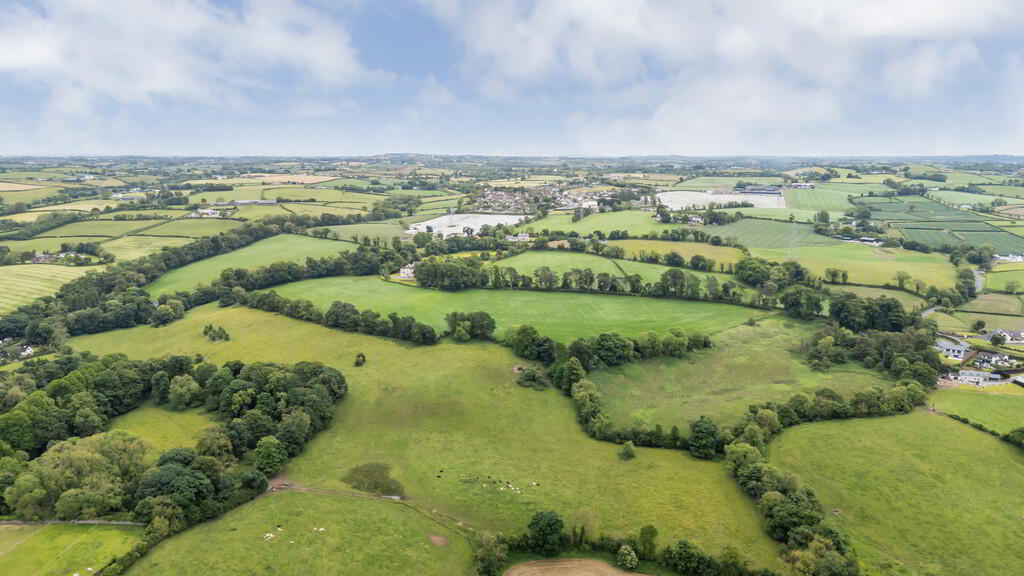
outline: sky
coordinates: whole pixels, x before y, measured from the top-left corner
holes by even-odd
[[[0,155],[194,155],[337,156],[408,152],[443,154],[623,156],[630,155],[911,155],[1024,154],[1024,7],[1013,0],[371,0],[0,0]]]

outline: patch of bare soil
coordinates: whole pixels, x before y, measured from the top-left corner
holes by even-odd
[[[430,534],[429,537],[430,542],[435,546],[440,547],[445,547],[449,544],[447,538],[437,534]]]
[[[504,576],[623,576],[636,573],[625,572],[599,560],[587,559],[554,559],[552,560],[541,560],[525,562],[514,565],[505,572]]]

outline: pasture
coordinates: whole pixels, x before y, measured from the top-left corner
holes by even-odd
[[[378,222],[374,223],[365,223],[346,225],[331,226],[327,228],[341,240],[351,240],[355,237],[363,238],[366,237],[390,241],[393,237],[402,235],[406,228],[404,225],[396,222]]]
[[[799,346],[821,326],[794,320],[773,317],[763,319],[755,326],[739,326],[720,332],[713,337],[714,348],[693,353],[682,359],[662,358],[595,371],[588,376],[605,396],[607,412],[618,427],[661,425],[667,432],[674,424],[687,431],[690,422],[705,414],[721,425],[738,422],[747,411],[748,405],[768,401],[784,402],[797,393],[812,394],[816,388],[828,387],[846,396],[876,386],[888,387],[893,383],[877,373],[853,363],[835,366],[828,372],[814,372],[805,362]]]
[[[1004,434],[1018,428],[1024,428],[1024,394],[999,394],[991,393],[986,389],[969,390],[965,389],[944,389],[936,391],[929,396],[928,404],[943,413],[957,415],[968,418],[973,422],[978,422],[995,431]]]
[[[95,236],[114,237],[124,235],[153,225],[159,222],[151,220],[86,220],[69,224],[45,231],[41,236],[54,237]]]
[[[307,280],[279,286],[274,289],[280,295],[294,299],[308,299],[324,311],[335,301],[348,302],[361,309],[368,308],[385,315],[391,312],[411,316],[440,330],[446,328],[445,315],[453,311],[487,311],[497,322],[497,334],[500,338],[508,328],[524,324],[533,325],[541,334],[566,343],[577,338],[612,331],[635,337],[650,331],[665,333],[671,328],[712,333],[740,324],[749,317],[763,315],[763,312],[733,305],[705,302],[659,299],[632,296],[510,290],[473,289],[455,293],[415,287],[384,281],[373,277],[337,277]]]
[[[816,187],[815,189],[786,189],[784,193],[786,202],[786,207],[796,209],[816,211],[833,211],[842,212],[853,207],[848,200],[848,196],[857,195],[854,191],[843,191]]]
[[[1024,203],[1024,199],[994,195],[975,194],[950,190],[939,190],[927,192],[929,197],[944,203],[956,205],[966,204],[974,206],[983,205],[990,205],[996,200],[1000,200],[1012,205],[1020,204]]]
[[[304,262],[308,256],[316,258],[335,255],[340,252],[354,250],[357,246],[350,242],[342,242],[299,235],[281,234],[254,243],[237,250],[201,260],[167,272],[144,288],[153,296],[180,291],[190,291],[200,284],[207,284],[219,277],[222,270],[229,268],[242,268],[251,270],[278,262]]]
[[[152,236],[177,236],[195,238],[217,235],[242,225],[242,222],[235,220],[212,218],[193,218],[171,221],[146,230],[144,234]]]
[[[627,240],[608,240],[609,245],[621,247],[625,250],[627,257],[637,256],[640,252],[651,252],[664,255],[673,252],[677,252],[688,260],[695,255],[702,255],[719,263],[734,264],[744,256],[742,251],[734,247],[722,246],[715,246],[707,243],[691,242],[680,242],[638,239],[631,239]]]
[[[753,255],[775,261],[794,259],[817,275],[823,276],[826,268],[836,268],[849,271],[849,282],[874,285],[897,285],[893,277],[896,271],[907,271],[913,278],[941,288],[951,287],[955,284],[956,270],[945,255],[937,253],[924,253],[896,248],[885,248],[856,243],[842,243],[834,246],[802,246],[790,249],[751,249]]]
[[[337,205],[325,204],[291,203],[279,205],[288,212],[316,216],[323,214],[346,215],[360,213],[364,211],[350,204],[335,204]]]
[[[230,215],[234,218],[240,218],[248,220],[258,220],[268,216],[284,216],[289,214],[289,210],[286,209],[283,204],[276,204],[274,205],[244,205],[236,207],[235,211]]]
[[[265,197],[287,200],[297,201],[316,200],[314,201],[345,203],[351,207],[365,208],[369,207],[374,203],[385,199],[386,195],[364,193],[332,189],[310,188],[282,188],[265,191]]]
[[[141,538],[143,531],[141,527],[90,525],[0,525],[0,564],[5,574],[40,576],[66,576],[70,574],[92,574],[111,560],[129,551]]]
[[[494,261],[495,266],[515,268],[520,273],[532,274],[536,270],[544,266],[561,275],[573,269],[589,268],[596,274],[606,273],[618,277],[636,274],[642,277],[645,282],[650,283],[658,281],[664,272],[672,268],[668,266],[628,260],[608,258],[592,254],[572,252],[565,250],[541,250],[539,251],[529,251],[507,258]],[[729,280],[739,283],[733,276],[719,273],[710,274],[686,269],[686,272],[702,278],[712,275],[723,282]]]
[[[515,367],[524,363],[507,349],[493,344],[445,342],[437,345],[417,347],[375,337],[341,332],[257,310],[209,305],[190,311],[183,319],[161,328],[143,327],[73,338],[68,343],[77,350],[90,350],[98,354],[121,352],[137,357],[201,353],[214,363],[238,358],[284,362],[319,359],[344,371],[350,386],[349,396],[337,406],[333,426],[318,435],[284,471],[289,479],[307,487],[322,490],[350,490],[342,478],[352,466],[370,462],[390,463],[392,477],[400,482],[413,505],[438,512],[483,529],[518,533],[537,509],[556,509],[568,519],[586,520],[590,533],[632,534],[647,522],[657,526],[665,543],[684,536],[711,552],[730,543],[744,542],[744,552],[756,565],[776,568],[778,547],[765,536],[753,504],[727,475],[721,463],[696,460],[681,452],[639,448],[635,460],[619,460],[617,445],[590,440],[579,427],[570,402],[557,390],[538,391],[517,386]],[[233,339],[211,347],[200,332],[207,323],[225,327]],[[368,362],[358,369],[351,366],[356,352],[364,352]]]
[[[172,411],[167,405],[159,406],[151,399],[141,406],[111,420],[108,425],[108,430],[123,430],[143,440],[147,448],[146,460],[150,462],[155,461],[161,453],[171,448],[194,447],[203,430],[216,424],[214,417],[198,408],[181,411]]]
[[[598,213],[592,214],[576,222],[572,222],[572,215],[562,214],[549,215],[539,220],[523,224],[517,228],[521,231],[536,231],[551,230],[569,232],[575,232],[583,236],[588,236],[595,231],[601,231],[606,233],[613,230],[628,230],[631,235],[636,235],[683,227],[679,224],[671,225],[661,223],[653,218],[653,212],[632,210],[624,211]]]
[[[40,188],[41,186],[32,184],[16,183],[0,181],[0,192],[4,192],[25,191]]]
[[[309,174],[286,174],[255,173],[257,174],[246,174],[242,177],[255,179],[264,182],[272,183],[301,184],[305,185],[323,183],[331,180],[335,178],[334,176],[328,176]]]
[[[834,292],[850,292],[862,297],[871,298],[875,298],[883,296],[896,299],[908,310],[912,310],[925,304],[925,300],[921,297],[898,289],[889,289],[864,286],[842,285],[827,285],[828,289]]]
[[[877,573],[938,574],[953,576],[996,576],[1024,573],[1024,551],[1017,545],[1024,533],[1021,524],[1024,495],[1010,478],[1024,478],[1024,451],[951,419],[921,410],[909,415],[813,423],[788,429],[768,447],[771,462],[784,470],[793,472],[815,490],[828,514],[828,522],[840,528],[849,537],[860,560]]]
[[[38,237],[25,240],[5,240],[0,237],[0,245],[7,246],[12,252],[23,251],[47,252],[54,253],[59,252],[62,244],[75,243],[103,242],[106,238],[90,237],[53,237]]]
[[[355,574],[370,576],[386,576],[415,573],[427,576],[444,576],[467,573],[473,562],[472,551],[465,537],[401,503],[342,494],[317,494],[287,491],[266,496],[235,509],[218,519],[199,525],[160,544],[129,571],[128,575],[175,576],[185,574],[270,574],[304,576],[310,574]],[[267,533],[273,534],[273,539],[263,540]]]
[[[1006,294],[987,293],[979,296],[975,299],[962,304],[959,309],[962,311],[988,313],[1020,315],[1024,313],[1024,304],[1018,296]]]
[[[51,296],[64,284],[87,273],[98,268],[83,266],[76,267],[47,264],[24,264],[0,267],[0,315],[9,312],[22,305],[27,304],[40,297]]]
[[[123,236],[123,237],[103,242],[102,247],[114,255],[117,260],[129,260],[142,257],[159,251],[164,247],[173,247],[185,245],[193,241],[191,238],[169,237],[139,236]]]
[[[1024,198],[1024,186],[987,185],[982,185],[979,187],[989,194],[997,196],[1013,198]]]
[[[719,236],[724,239],[733,238],[748,249],[794,248],[799,247],[832,246],[842,244],[839,240],[826,236],[814,233],[813,227],[809,224],[782,222],[747,218],[730,224],[718,226],[706,226],[702,228],[706,233]]]
[[[31,203],[59,196],[64,190],[58,187],[37,187],[29,190],[13,191],[0,191],[0,199],[5,204],[15,204],[19,202]]]
[[[1016,291],[1019,292],[1024,291],[1024,268],[1020,269],[998,269],[986,274],[985,286],[990,289],[1001,291],[1008,291],[1008,285],[1012,282],[1016,282],[1017,286]]]
[[[78,200],[65,203],[55,204],[32,209],[32,211],[43,211],[64,210],[88,212],[95,211],[101,211],[109,207],[116,207],[124,202],[112,199],[88,199],[86,200]]]

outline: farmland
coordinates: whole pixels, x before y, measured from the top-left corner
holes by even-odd
[[[493,265],[503,267],[511,267],[522,273],[530,274],[542,267],[546,267],[561,275],[573,269],[589,268],[596,274],[606,273],[616,277],[637,274],[647,283],[653,283],[659,280],[664,272],[671,268],[667,266],[621,259],[613,259],[586,253],[579,253],[560,250],[543,250],[541,251],[529,251],[507,258],[495,261]],[[721,281],[731,280],[735,282],[735,278],[729,275],[688,270],[687,272],[703,278],[711,274]]]
[[[699,351],[684,359],[659,359],[600,370],[588,376],[605,396],[609,414],[616,425],[624,427],[661,425],[666,430],[677,424],[682,430],[702,415],[710,416],[720,423],[731,424],[742,418],[750,404],[768,401],[784,402],[795,393],[812,394],[816,388],[829,387],[845,396],[874,386],[889,387],[892,383],[876,373],[853,364],[838,366],[827,372],[815,372],[806,364],[799,349],[802,341],[809,338],[818,326],[780,318],[770,318],[761,321],[757,326],[739,326],[719,333],[713,338],[714,346],[711,350]],[[758,374],[754,380],[736,377],[743,374]]]
[[[785,193],[786,207],[795,209],[819,211],[821,210],[842,212],[853,207],[848,200],[848,196],[859,195],[854,190],[844,191],[832,189],[816,188],[814,189],[787,189]]]
[[[862,561],[875,570],[901,570],[906,573],[930,573],[957,576],[1000,576],[1024,571],[1024,551],[1014,544],[1020,537],[1020,514],[1024,507],[1024,496],[1004,479],[1024,476],[1024,454],[1017,448],[948,418],[920,411],[906,416],[817,423],[786,430],[770,447],[770,460],[782,469],[796,473],[816,490],[826,510],[830,510],[828,522],[847,532]]]
[[[83,275],[93,268],[89,267],[77,267],[43,264],[25,264],[21,265],[3,266],[0,270],[0,313],[6,313],[37,298],[52,295],[65,283]]]
[[[121,221],[107,220],[86,220],[65,225],[45,232],[45,236],[104,236],[109,237],[120,236],[149,226],[153,226],[156,221],[125,220]]]
[[[934,392],[929,398],[929,404],[944,413],[962,416],[970,419],[1000,433],[1005,434],[1017,428],[1024,428],[1024,395],[996,394],[985,391],[954,389],[945,389]]]
[[[472,560],[472,553],[466,538],[410,508],[398,503],[340,495],[285,492],[261,498],[214,521],[196,527],[160,545],[130,571],[129,575],[153,575],[263,573],[300,576],[310,574],[353,574],[381,576],[404,573],[414,565],[418,574],[440,576],[464,573]],[[275,535],[269,542],[262,539],[267,532]]]
[[[713,259],[718,263],[733,264],[739,261],[743,256],[743,252],[736,248],[725,246],[715,246],[710,244],[694,242],[678,242],[655,240],[632,239],[628,240],[608,240],[609,245],[621,247],[625,250],[627,257],[635,256],[642,252],[651,252],[664,255],[675,251],[689,260],[693,256],[698,254]]]
[[[260,241],[235,251],[208,258],[168,272],[146,287],[149,293],[155,295],[180,291],[188,291],[200,284],[208,284],[219,276],[222,270],[232,268],[254,269],[258,267],[286,261],[303,262],[309,257],[317,258],[336,254],[340,252],[353,250],[357,246],[350,242],[342,242],[297,235],[278,235]]]
[[[794,259],[817,275],[823,275],[826,268],[836,268],[849,271],[849,282],[876,285],[895,285],[894,274],[900,270],[907,272],[914,278],[939,287],[951,287],[955,284],[956,270],[945,255],[934,253],[928,254],[895,248],[876,247],[857,243],[844,243],[837,246],[822,247],[818,246],[801,246],[786,250],[754,248],[750,251],[756,256],[777,261]]]
[[[960,306],[959,310],[973,312],[1020,315],[1024,313],[1020,297],[1014,295],[989,293],[981,295],[977,298]]]
[[[181,246],[193,241],[189,238],[144,236],[123,236],[123,237],[103,242],[102,248],[111,253],[119,260],[129,260],[141,257],[159,251],[164,247]]]
[[[176,220],[162,224],[146,230],[144,234],[155,236],[179,236],[196,238],[204,236],[211,236],[240,226],[243,224],[236,220],[196,218],[197,219]]]
[[[333,226],[327,227],[331,232],[337,235],[339,239],[346,240],[350,240],[354,237],[362,237],[377,238],[383,240],[389,240],[396,236],[401,236],[406,227],[396,222],[394,223],[367,223]]]
[[[21,574],[37,576],[63,576],[74,573],[91,574],[116,557],[129,551],[142,537],[142,527],[132,527],[89,525],[0,525],[0,563],[6,574]]]
[[[895,289],[878,288],[866,286],[840,285],[835,285],[828,288],[834,292],[850,292],[862,297],[871,298],[876,298],[882,296],[893,298],[901,302],[905,309],[911,310],[921,306],[925,303],[924,299],[908,292]]]
[[[102,353],[123,352],[135,357],[203,353],[213,362],[242,358],[288,362],[319,359],[347,371],[351,393],[337,408],[333,427],[317,436],[285,470],[288,478],[308,487],[326,490],[349,490],[341,478],[352,465],[368,462],[391,463],[393,476],[403,485],[412,504],[459,518],[474,526],[503,531],[520,530],[534,510],[552,508],[588,519],[594,532],[623,533],[650,521],[658,526],[666,542],[685,536],[712,551],[740,538],[745,543],[744,554],[759,565],[776,566],[776,547],[764,535],[752,503],[731,483],[720,463],[700,461],[674,451],[640,449],[632,462],[618,459],[616,445],[589,440],[576,423],[571,405],[560,392],[528,390],[516,385],[514,367],[523,362],[498,345],[443,343],[435,346],[414,347],[358,334],[345,333],[259,311],[206,306],[189,312],[184,319],[162,328],[143,327],[70,339],[73,348]],[[225,327],[233,339],[209,348],[200,329],[209,323]],[[357,351],[366,354],[367,365],[353,371],[350,361]],[[485,477],[507,481],[521,490],[502,490]],[[636,512],[635,518],[620,514],[624,506]]]
[[[841,244],[839,240],[826,236],[815,234],[812,225],[752,219],[744,219],[734,223],[718,226],[706,226],[702,229],[709,234],[719,236],[724,239],[734,238],[741,244],[751,250],[758,249],[787,248],[823,246],[833,246]]]
[[[715,332],[739,324],[748,318],[764,313],[737,306],[713,303],[592,294],[475,289],[454,293],[408,286],[383,281],[375,277],[336,277],[301,281],[277,287],[275,291],[284,297],[309,300],[325,311],[333,301],[348,302],[361,309],[368,308],[386,315],[391,312],[412,316],[439,329],[446,327],[444,316],[453,311],[487,311],[497,322],[499,336],[509,327],[525,324],[533,325],[542,334],[567,343],[576,338],[612,331],[633,336],[652,331],[665,333],[671,328],[706,332]]]
[[[171,448],[193,447],[204,429],[213,426],[215,422],[211,416],[202,412],[198,408],[184,411],[173,411],[167,406],[157,406],[153,400],[135,409],[112,420],[108,426],[107,430],[122,430],[142,439],[147,447],[146,458],[150,461],[155,461],[159,454]]]

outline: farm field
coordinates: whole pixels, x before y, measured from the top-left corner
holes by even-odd
[[[950,190],[928,191],[928,196],[941,202],[954,205],[967,204],[974,206],[981,205],[991,205],[994,200],[1002,200],[1011,205],[1024,203],[1024,199],[994,195],[975,194]]]
[[[299,235],[282,234],[259,241],[237,250],[201,260],[167,272],[144,288],[152,295],[182,291],[190,291],[200,284],[207,284],[219,277],[222,270],[229,268],[242,268],[251,270],[258,267],[286,261],[305,262],[307,257],[321,257],[335,255],[340,252],[354,250],[357,246],[350,242],[342,242]]]
[[[858,195],[852,191],[848,192],[832,189],[818,188],[813,189],[786,189],[784,193],[787,208],[816,211],[824,210],[842,212],[854,206],[847,200],[850,195]]]
[[[841,192],[851,196],[867,196],[873,193],[878,194],[887,192],[892,189],[880,182],[871,182],[857,183],[856,179],[851,179],[837,181],[819,182],[815,182],[815,190],[834,192]]]
[[[58,196],[62,193],[63,189],[56,187],[42,187],[28,190],[16,191],[0,191],[0,199],[6,204],[15,204],[19,202],[23,202],[30,203]]]
[[[261,219],[267,216],[282,215],[286,215],[290,212],[281,204],[273,205],[248,205],[238,206],[235,211],[230,215],[234,218],[240,218],[250,220],[256,220]]]
[[[101,211],[109,207],[115,207],[121,205],[123,202],[119,200],[109,199],[88,199],[86,200],[78,200],[65,203],[48,205],[32,209],[32,211],[43,211],[64,210],[90,212],[94,210]]]
[[[1024,330],[1024,316],[1009,316],[958,311],[955,315],[959,318],[968,326],[979,320],[986,322],[986,329],[999,329],[1015,331],[1019,331]]]
[[[633,337],[651,331],[663,333],[672,328],[705,332],[716,332],[739,324],[752,316],[756,317],[765,313],[738,306],[715,303],[611,295],[507,290],[472,289],[455,293],[402,285],[373,277],[338,277],[307,280],[275,287],[276,293],[289,298],[310,300],[324,311],[335,301],[348,302],[361,309],[368,308],[385,315],[391,312],[409,315],[440,330],[446,328],[444,316],[455,310],[468,312],[482,310],[489,312],[498,325],[496,333],[500,338],[509,327],[525,324],[533,325],[541,334],[567,344],[577,338],[612,331]]]
[[[357,574],[369,576],[387,576],[414,572],[428,576],[444,576],[467,573],[472,564],[473,554],[466,538],[399,503],[344,495],[316,494],[288,491],[263,497],[230,511],[223,517],[197,526],[162,543],[130,570],[127,575],[234,574],[272,574],[303,576],[310,574]],[[431,537],[443,539],[444,545],[433,544]],[[268,533],[275,534],[273,539],[264,542],[263,536]]]
[[[862,297],[875,298],[882,296],[893,298],[899,301],[906,309],[911,310],[925,304],[925,300],[921,297],[898,289],[889,289],[864,286],[842,285],[827,285],[828,289],[834,292],[850,292]]]
[[[62,285],[74,279],[84,275],[89,271],[100,269],[96,267],[86,266],[75,267],[47,264],[23,264],[4,266],[0,269],[0,314],[5,314],[22,305],[27,304],[40,297],[53,295]]]
[[[0,217],[0,220],[5,220],[15,222],[33,222],[47,213],[48,212],[24,212],[12,214],[6,216]]]
[[[1016,282],[1018,286],[1017,291],[1024,291],[1024,268],[1015,270],[1013,269],[1006,268],[995,270],[986,274],[985,286],[991,290],[1006,291],[1007,287],[1010,282]]]
[[[141,527],[89,525],[0,525],[0,564],[6,574],[20,574],[36,576],[65,576],[69,574],[90,574],[102,567],[112,559],[129,551],[141,538],[143,531]]]
[[[829,372],[814,372],[803,360],[799,346],[819,329],[818,325],[775,317],[761,320],[757,326],[737,326],[713,336],[714,348],[694,353],[683,359],[662,358],[596,371],[588,375],[605,397],[607,412],[618,427],[661,425],[666,430],[677,424],[682,431],[688,429],[689,423],[704,415],[711,417],[721,426],[733,424],[742,418],[750,404],[772,400],[783,402],[796,393],[812,394],[817,388],[828,387],[846,396],[875,386],[888,387],[893,383],[877,373],[853,363],[834,366]]]
[[[256,173],[243,175],[247,178],[251,178],[262,182],[281,183],[316,184],[332,180],[335,176],[329,176],[309,174],[268,173]]]
[[[561,275],[575,268],[579,269],[590,268],[595,274],[606,273],[618,277],[634,274],[640,275],[646,283],[653,283],[659,280],[664,272],[671,269],[671,267],[663,265],[619,259],[613,259],[592,254],[572,252],[564,250],[542,250],[538,251],[529,251],[507,258],[494,261],[493,265],[503,267],[511,267],[522,273],[532,274],[536,270],[544,266]],[[730,280],[738,283],[734,276],[724,274],[703,272],[686,269],[686,272],[702,278],[714,276],[723,282]]]
[[[123,236],[123,237],[103,242],[102,247],[114,255],[117,260],[130,260],[160,251],[164,247],[173,247],[185,245],[193,241],[191,238],[169,237],[136,236]]]
[[[718,226],[705,226],[701,229],[711,235],[717,235],[724,239],[734,238],[747,248],[752,250],[757,249],[786,248],[825,246],[835,246],[843,243],[831,237],[815,234],[811,225],[807,224],[751,219],[744,219],[730,224]]]
[[[608,232],[614,230],[628,230],[631,235],[636,235],[682,227],[678,224],[674,225],[663,224],[653,218],[653,212],[630,210],[626,211],[595,213],[574,223],[571,215],[550,215],[539,220],[520,225],[518,229],[522,231],[535,231],[552,230],[568,232],[575,232],[586,237],[596,231]]]
[[[159,221],[149,220],[125,220],[121,221],[109,220],[86,220],[69,224],[46,231],[40,235],[49,237],[58,236],[105,236],[109,237],[120,236],[159,223]]]
[[[324,202],[338,202],[347,204],[353,207],[369,207],[375,202],[385,199],[386,195],[364,193],[331,189],[309,188],[283,188],[279,189],[269,190],[265,194],[265,198],[282,198],[286,200],[307,200],[311,199]]]
[[[182,217],[189,213],[187,210],[165,209],[148,209],[146,210],[119,210],[116,212],[103,214],[99,218],[111,220],[117,215],[121,215],[137,217],[142,217],[154,219],[167,218],[175,218]]]
[[[326,227],[332,232],[336,234],[340,240],[352,240],[353,237],[357,236],[361,238],[365,237],[376,238],[383,240],[389,240],[396,236],[401,236],[407,227],[396,222],[390,223],[366,223],[334,226]]]
[[[12,252],[23,251],[48,252],[54,253],[59,252],[62,244],[97,242],[102,242],[106,238],[90,237],[39,237],[26,240],[5,240],[0,237],[0,245],[7,246]]]
[[[111,420],[108,425],[107,430],[122,430],[142,439],[147,447],[146,462],[156,461],[160,454],[168,449],[182,447],[194,447],[204,429],[214,426],[216,422],[212,416],[198,408],[181,411],[173,411],[167,405],[159,406],[152,399],[141,406]]]
[[[158,236],[180,236],[196,238],[215,235],[243,225],[241,221],[225,219],[205,219],[195,218],[184,220],[177,220],[165,223],[145,231],[145,235]]]
[[[40,188],[41,186],[32,184],[16,183],[0,181],[0,192],[25,191]]]
[[[200,203],[209,203],[228,202],[244,200],[274,199],[275,195],[271,193],[264,194],[266,190],[271,189],[279,190],[285,188],[277,185],[250,185],[248,186],[237,186],[231,190],[227,190],[200,192],[196,192],[188,196],[189,202]],[[299,190],[303,190],[303,187],[290,187]]]
[[[943,389],[930,394],[928,401],[929,406],[933,406],[941,412],[965,417],[974,422],[978,422],[995,431],[1004,434],[1018,428],[1024,428],[1024,395],[1003,394],[991,393],[986,390]]]
[[[769,446],[770,461],[784,470],[793,472],[816,491],[832,523],[848,535],[861,561],[880,573],[943,574],[953,576],[998,576],[1024,572],[1024,552],[1016,544],[1023,535],[1019,517],[1024,509],[1024,495],[1004,479],[1024,477],[1024,452],[952,419],[920,410],[910,415],[806,424],[787,430]]]
[[[608,240],[609,245],[621,247],[625,250],[627,257],[635,256],[641,252],[653,252],[661,254],[668,254],[675,251],[689,260],[693,256],[698,254],[713,259],[719,263],[734,264],[744,257],[743,252],[736,248],[725,246],[715,246],[710,244],[697,242],[679,242],[656,240],[631,239],[627,240]]]
[[[895,248],[876,247],[857,243],[843,243],[836,246],[801,246],[790,249],[773,249],[751,248],[752,255],[775,261],[794,259],[817,275],[823,276],[826,268],[832,267],[849,271],[849,282],[876,285],[895,285],[894,274],[900,270],[908,272],[913,278],[941,288],[951,287],[955,284],[956,270],[945,255],[936,253],[928,254]]]
[[[1015,198],[1024,198],[1024,186],[985,185],[978,186],[988,193],[997,196]]]
[[[702,190],[707,189],[730,188],[734,188],[739,181],[768,185],[772,184],[779,185],[783,183],[782,178],[770,176],[766,177],[747,176],[746,175],[733,177],[707,176],[692,178],[671,186],[676,189]]]
[[[351,204],[325,204],[287,203],[279,206],[290,213],[314,215],[326,214],[345,215],[365,212]]]
[[[428,227],[432,229],[434,233],[461,233],[467,227],[478,230],[485,225],[495,226],[501,224],[513,226],[527,216],[523,215],[509,214],[476,214],[465,213],[461,214],[453,214],[440,216],[411,224],[410,229],[426,232]]]
[[[320,360],[344,370],[351,392],[337,408],[332,427],[318,435],[285,470],[287,477],[303,486],[324,490],[348,490],[341,478],[352,466],[369,462],[386,462],[414,505],[449,515],[489,530],[519,531],[536,509],[557,509],[567,518],[590,517],[590,532],[615,534],[634,532],[645,523],[656,524],[665,543],[686,536],[706,550],[718,551],[728,543],[743,541],[745,554],[756,565],[777,567],[778,549],[763,532],[753,504],[728,477],[721,463],[697,460],[679,452],[640,448],[634,461],[619,460],[617,446],[588,439],[578,425],[570,402],[556,390],[537,391],[516,385],[514,367],[524,362],[499,345],[443,343],[433,346],[416,347],[364,335],[346,333],[256,310],[209,305],[190,311],[185,318],[162,328],[142,327],[69,339],[71,347],[100,354],[122,352],[134,357],[203,353],[215,364],[235,358],[284,362]],[[200,332],[205,324],[223,326],[233,338],[211,348]],[[355,370],[350,364],[357,351],[366,354],[367,364]],[[501,490],[485,476],[511,483],[520,490]],[[631,519],[622,514],[623,508],[636,512]]]
[[[1004,314],[1012,314],[1019,315],[1024,314],[1024,302],[1017,296],[1006,294],[999,294],[989,293],[980,295],[978,298],[967,302],[960,306],[959,310],[963,311],[989,313]]]
[[[692,207],[703,208],[712,203],[721,205],[731,202],[744,202],[752,204],[756,207],[767,208],[785,208],[787,204],[785,198],[780,194],[709,193],[701,191],[674,190],[656,194],[658,200],[672,210],[688,209]]]
[[[814,219],[818,212],[813,210],[806,210],[787,208],[758,208],[741,208],[727,209],[728,213],[738,212],[749,218],[754,218],[776,220],[788,222],[791,215],[796,223],[809,223],[813,224]],[[843,212],[839,211],[830,211],[829,213],[831,220],[837,220],[843,217]]]

